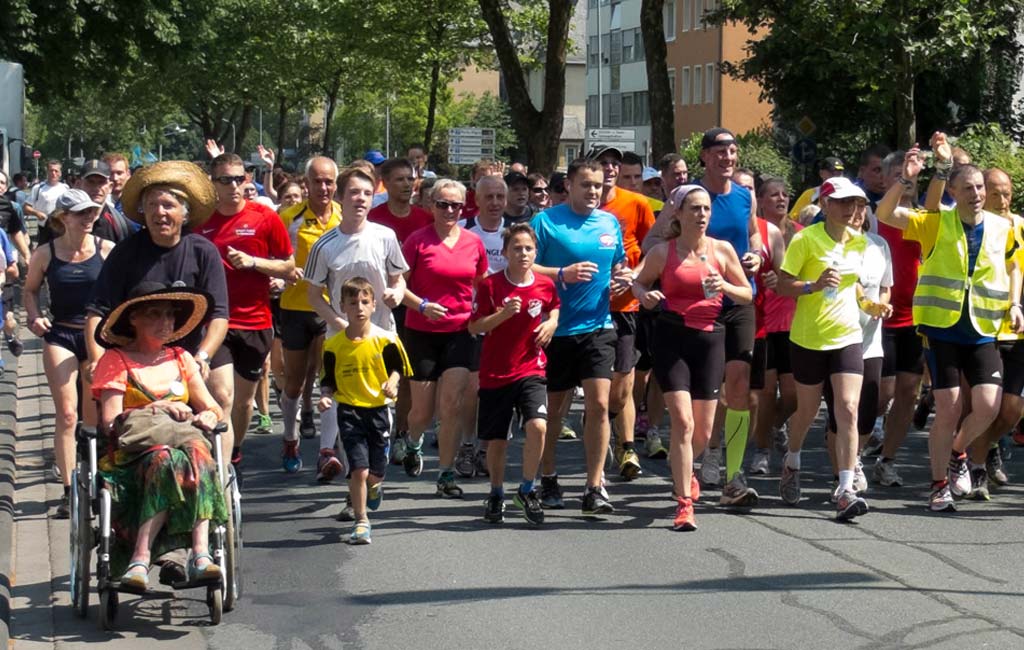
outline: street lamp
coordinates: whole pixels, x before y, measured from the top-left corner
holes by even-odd
[[[186,133],[188,131],[176,123],[171,123],[162,127],[162,138],[158,145],[158,160],[162,161],[163,138],[169,138]]]

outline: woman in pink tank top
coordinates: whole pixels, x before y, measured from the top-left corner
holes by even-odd
[[[725,367],[724,328],[716,321],[724,296],[739,304],[751,303],[752,292],[736,253],[730,244],[707,237],[706,231],[711,215],[711,202],[708,192],[698,185],[685,185],[673,190],[670,200],[675,209],[668,240],[653,247],[638,267],[633,292],[649,310],[661,303],[664,307],[655,324],[653,372],[663,392],[671,421],[670,457],[677,507],[673,527],[677,530],[696,530],[692,504],[699,499],[699,487],[692,470],[693,458],[703,451],[710,436]],[[660,280],[661,290],[651,290],[651,284]]]

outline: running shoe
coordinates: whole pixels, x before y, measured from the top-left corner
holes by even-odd
[[[1005,473],[1003,459],[1001,450],[998,445],[991,448],[988,453],[986,460],[986,469],[989,481],[995,486],[1004,486],[1008,484],[1009,480],[1007,474]]]
[[[305,411],[300,414],[299,431],[302,438],[311,439],[317,434],[312,411]]]
[[[634,439],[644,439],[646,436],[648,431],[651,427],[650,423],[645,413],[642,413],[637,416],[634,428]]]
[[[446,498],[461,499],[463,496],[463,489],[456,484],[454,475],[450,473],[442,473],[436,484],[436,496]]]
[[[915,428],[922,432],[926,429],[928,418],[933,408],[933,396],[930,387],[922,387],[922,392],[914,412],[912,422]]]
[[[544,516],[543,507],[537,494],[536,489],[524,494],[518,488],[513,498],[514,505],[522,511],[525,519],[530,523],[534,525],[541,525],[544,521]]]
[[[619,466],[619,471],[620,475],[624,480],[629,481],[633,480],[642,474],[642,471],[637,453],[632,449],[623,449]]]
[[[721,448],[713,448],[709,447],[705,450],[699,478],[702,484],[706,486],[713,486],[718,484],[720,480],[720,468],[722,456],[722,452]]]
[[[984,466],[981,466],[970,469],[971,489],[965,498],[976,500],[990,500],[990,495],[988,487],[988,477],[987,472]]]
[[[872,435],[865,444],[860,454],[861,458],[867,458],[879,456],[882,450],[884,442],[882,439]]]
[[[419,477],[423,469],[423,458],[421,446],[413,446],[411,443],[406,446],[406,451],[402,461],[406,474],[411,477]]]
[[[929,509],[934,512],[955,512],[956,508],[952,494],[947,481],[943,481],[941,485],[933,487],[929,500]]]
[[[563,492],[558,482],[558,476],[541,477],[541,485],[540,498],[542,507],[549,509],[564,509]]]
[[[496,494],[492,494],[487,497],[484,503],[485,508],[484,513],[484,519],[487,523],[496,524],[500,524],[504,522],[504,514],[506,507],[503,498]]]
[[[401,431],[395,435],[390,448],[390,462],[394,465],[402,465],[406,453],[408,437],[408,433],[405,431]]]
[[[489,477],[489,470],[487,466],[486,452],[486,448],[479,448],[475,454],[474,461],[476,476],[481,477]]]
[[[781,499],[788,505],[794,506],[798,504],[801,498],[800,477],[800,471],[791,469],[784,461],[779,486]]]
[[[367,496],[366,505],[369,510],[374,511],[378,510],[384,498],[383,487],[382,483],[367,486]]]
[[[720,506],[751,507],[758,505],[759,495],[753,488],[749,488],[746,484],[745,478],[742,472],[737,472],[729,482],[723,487],[719,503]]]
[[[316,481],[322,484],[326,484],[330,482],[344,470],[343,466],[340,460],[337,458],[333,449],[321,449],[318,457]]]
[[[282,460],[282,468],[288,473],[296,473],[301,470],[303,463],[299,451],[299,440],[289,441],[283,441]]]
[[[855,464],[853,482],[853,490],[856,494],[861,495],[865,493],[868,489],[868,481],[864,471],[862,462],[858,459]]]
[[[271,417],[269,414],[264,414],[260,413],[258,416],[258,422],[254,432],[257,434],[269,434],[273,433],[273,425]]]
[[[647,430],[646,438],[644,444],[645,452],[648,458],[653,459],[665,459],[668,455],[668,451],[664,446],[657,428],[652,427]]]
[[[774,429],[773,428],[772,437],[773,445],[778,453],[785,454],[788,450],[789,435],[788,434],[788,426],[784,424],[779,427]]]
[[[971,492],[971,479],[966,452],[961,454],[957,457],[950,459],[947,474],[947,478],[949,482],[950,490],[954,497],[963,497],[967,495]]]
[[[350,522],[355,521],[355,515],[351,500],[351,495],[346,495],[345,502],[343,507],[335,517],[336,520],[340,522]]]
[[[680,531],[695,531],[697,528],[695,520],[694,511],[692,500],[680,496],[677,500],[677,505],[673,525],[673,530]]]
[[[12,355],[16,357],[20,357],[24,350],[24,344],[17,336],[6,336],[6,342],[7,346]]]
[[[360,521],[355,524],[350,535],[348,543],[351,545],[367,545],[371,543],[371,524],[367,521]]]
[[[837,495],[836,504],[836,521],[849,521],[858,516],[862,516],[868,512],[868,505],[866,501],[851,490],[843,490]]]
[[[63,494],[55,510],[54,518],[59,519],[70,519],[70,511],[69,494]]]
[[[890,459],[888,460],[879,457],[874,464],[873,473],[873,480],[880,485],[887,487],[898,487],[903,485],[903,481],[897,471],[894,461]]]
[[[559,434],[559,439],[564,440],[573,440],[577,439],[577,434],[568,424],[564,424]]]
[[[751,475],[766,475],[770,473],[770,450],[757,448],[754,454],[748,470]]]
[[[456,457],[454,467],[457,474],[463,478],[473,478],[475,471],[475,448],[472,442],[466,443],[461,444]]]
[[[690,498],[694,503],[699,502],[701,494],[700,482],[698,480],[695,473],[691,473],[690,490],[691,493]]]
[[[614,508],[602,491],[601,487],[588,487],[585,492],[582,501],[582,514],[587,515],[599,515],[610,514],[614,512]]]

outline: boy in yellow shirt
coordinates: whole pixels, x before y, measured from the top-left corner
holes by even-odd
[[[349,327],[325,341],[319,410],[323,412],[330,408],[332,399],[338,403],[337,413],[340,438],[349,460],[349,491],[356,522],[349,538],[349,544],[370,544],[371,529],[366,510],[377,510],[383,498],[382,485],[388,462],[391,422],[389,407],[396,399],[400,376],[411,376],[412,372],[405,350],[396,334],[374,325],[370,319],[376,308],[374,292],[368,280],[357,276],[344,283],[341,290],[342,306]]]

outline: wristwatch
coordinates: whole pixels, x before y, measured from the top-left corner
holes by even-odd
[[[200,362],[209,365],[209,354],[204,350],[200,350],[195,356],[196,360]]]

